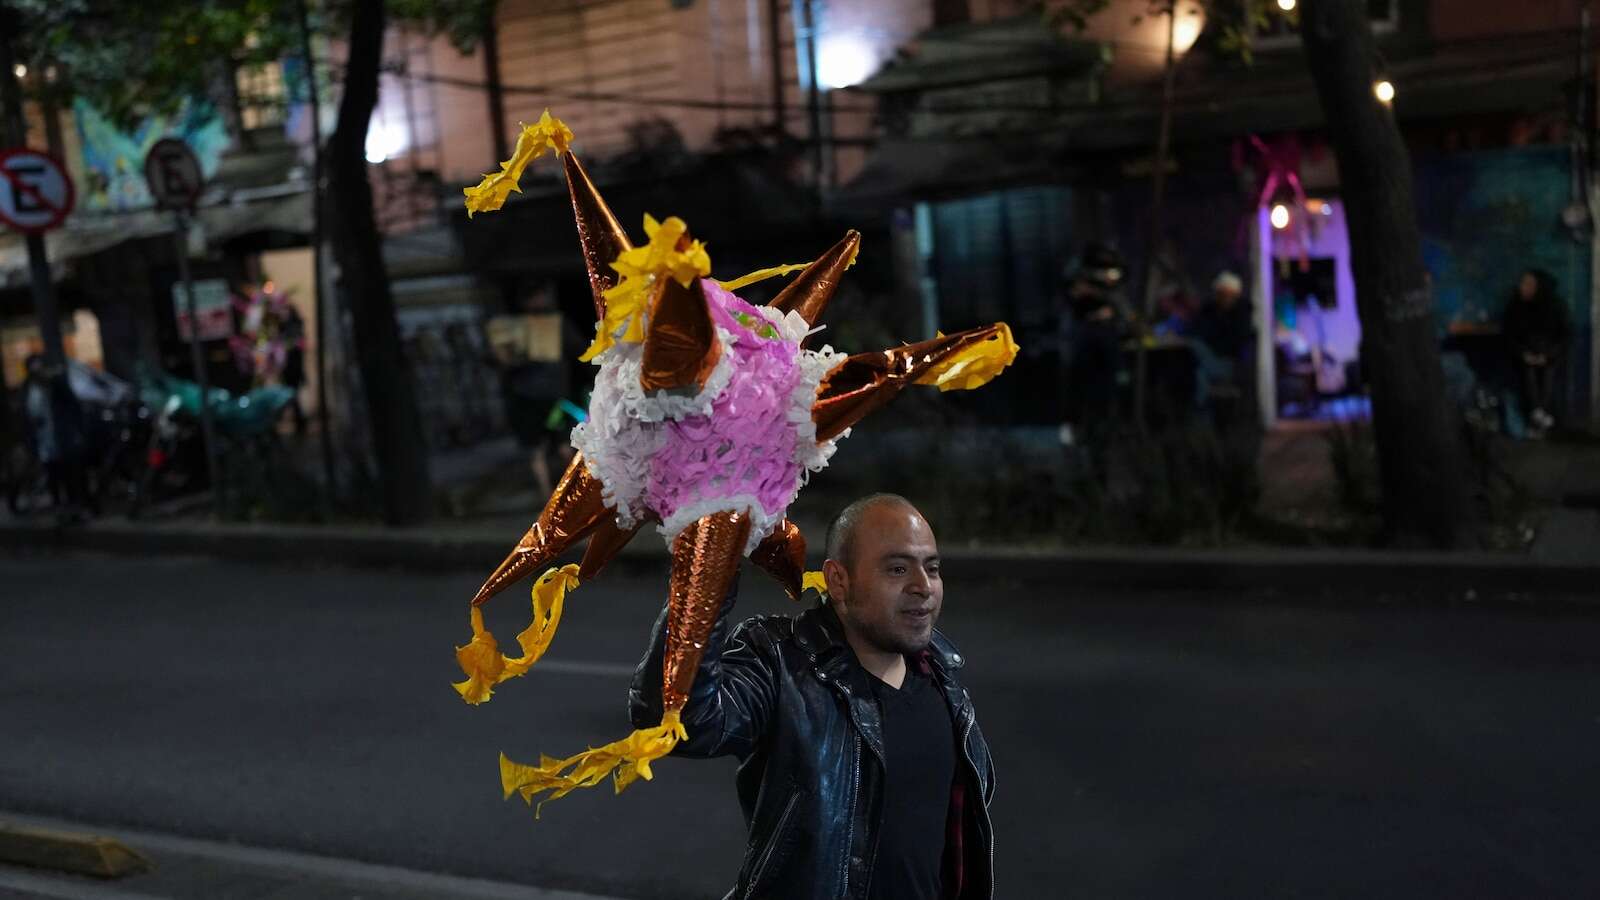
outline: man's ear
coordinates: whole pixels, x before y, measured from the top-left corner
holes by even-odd
[[[823,564],[823,573],[830,599],[836,602],[844,602],[848,594],[849,583],[847,570],[841,563],[833,559],[826,559]]]

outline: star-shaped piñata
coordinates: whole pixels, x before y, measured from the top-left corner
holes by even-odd
[[[775,267],[723,284],[709,278],[710,258],[680,219],[644,220],[648,243],[635,248],[568,145],[572,132],[547,114],[523,132],[514,158],[465,194],[471,212],[498,209],[527,165],[548,146],[562,158],[599,322],[594,342],[582,358],[599,366],[587,420],[571,432],[576,454],[536,521],[472,599],[473,639],[456,654],[469,679],[455,686],[469,704],[487,700],[498,682],[524,673],[544,651],[558,622],[565,592],[594,577],[645,524],[654,523],[671,549],[667,643],[663,675],[664,716],[659,726],[564,760],[544,759],[537,768],[500,759],[505,793],[555,798],[613,775],[617,790],[650,773],[650,765],[688,735],[680,721],[699,658],[742,557],[748,556],[798,599],[804,575],[805,539],[785,514],[811,472],[820,471],[850,427],[912,384],[971,390],[989,381],[1011,362],[1018,349],[1004,323],[874,352],[850,355],[806,348],[808,337],[858,250],[859,234],[853,231],[810,265]],[[546,572],[534,586],[534,623],[518,637],[524,656],[507,659],[483,626],[478,605],[587,539],[583,562]],[[770,305],[754,307],[732,292],[746,283],[802,269]]]

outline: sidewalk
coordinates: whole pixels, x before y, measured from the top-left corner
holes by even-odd
[[[1527,488],[1540,528],[1529,553],[1419,552],[1265,546],[1190,548],[1158,546],[1074,546],[1046,549],[942,543],[947,577],[1008,580],[1049,590],[1068,590],[1079,585],[1155,589],[1273,590],[1302,601],[1324,589],[1361,588],[1377,603],[1426,598],[1431,602],[1491,602],[1491,594],[1518,605],[1537,595],[1569,595],[1600,607],[1600,509],[1573,500],[1600,495],[1600,446],[1514,445],[1507,464]],[[446,507],[473,514],[437,517],[421,528],[393,529],[374,524],[215,523],[200,513],[138,523],[112,517],[62,529],[46,516],[20,521],[0,518],[0,546],[19,549],[89,551],[140,555],[201,554],[236,560],[397,567],[422,570],[459,569],[488,574],[532,522],[543,499],[534,495],[522,453],[509,439],[487,443],[435,460],[434,471]],[[1334,486],[1323,437],[1312,432],[1276,432],[1264,452],[1264,508],[1287,509],[1299,504],[1327,503]],[[668,557],[661,539],[647,528],[611,564],[621,569],[665,571]],[[801,519],[798,523],[810,541],[814,564],[826,523]]]
[[[0,841],[9,825],[117,839],[155,864],[152,870],[110,881],[0,863],[0,898],[47,898],[54,900],[270,900],[540,900],[617,900],[609,897],[426,872],[315,855],[154,833],[135,829],[91,827],[42,817],[0,812]]]
[[[1146,589],[1276,590],[1297,598],[1310,598],[1323,589],[1370,588],[1373,603],[1393,602],[1402,593],[1437,602],[1489,600],[1492,592],[1510,592],[1511,603],[1534,602],[1534,595],[1569,594],[1600,607],[1600,558],[1553,560],[1531,555],[1320,549],[1102,547],[1036,551],[1009,547],[942,547],[947,578],[1001,579],[1044,589],[1068,591],[1075,586],[1107,586]],[[241,561],[394,567],[431,571],[457,569],[489,573],[527,528],[527,517],[438,522],[418,529],[388,529],[378,526],[323,526],[213,523],[205,520],[150,523],[102,520],[71,528],[9,522],[0,525],[0,545],[16,549],[106,552],[141,556],[198,554]],[[643,531],[610,565],[632,571],[665,571],[669,557],[659,537]],[[820,544],[821,528],[814,526],[806,532]],[[577,561],[576,550],[563,561]]]

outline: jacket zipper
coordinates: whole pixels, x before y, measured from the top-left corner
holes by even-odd
[[[846,834],[845,850],[841,872],[841,897],[847,897],[849,893],[849,879],[850,861],[853,849],[853,832],[856,806],[859,800],[860,762],[862,754],[862,740],[858,727],[855,727],[850,693],[847,687],[836,680],[832,683],[844,697],[847,715],[852,721],[854,752],[851,801]],[[814,669],[818,656],[812,652],[808,657]],[[824,681],[828,677],[823,675]]]
[[[782,838],[786,824],[800,796],[800,792],[795,790],[788,801],[769,839],[767,848],[750,876],[744,896],[747,900],[751,897],[776,849],[778,841]]]
[[[989,869],[986,874],[988,879],[986,898],[992,898],[994,881],[994,849],[995,839],[991,819],[982,793],[981,774],[976,779],[979,790],[977,799],[986,827],[989,858]],[[964,730],[962,743],[964,756],[972,772],[977,775],[978,771],[969,749],[970,735],[976,720],[975,713],[969,713],[968,722]]]

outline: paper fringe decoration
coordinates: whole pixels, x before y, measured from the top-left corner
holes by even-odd
[[[470,620],[473,634],[468,644],[457,648],[456,659],[468,679],[452,685],[467,703],[477,705],[490,699],[495,685],[508,679],[525,674],[547,650],[559,623],[566,593],[579,585],[578,564],[569,564],[558,569],[547,570],[535,583],[532,589],[533,622],[516,637],[524,655],[512,660],[499,651],[495,637],[484,628],[481,607],[471,608]]]
[[[964,349],[945,360],[914,381],[915,384],[936,386],[940,391],[976,389],[994,378],[1014,360],[1019,350],[1008,326],[1000,322],[998,333],[986,340]],[[937,332],[938,337],[944,337],[943,332]]]
[[[519,793],[527,804],[533,805],[533,798],[544,791],[550,793],[534,807],[537,819],[544,803],[564,796],[574,790],[598,785],[608,776],[612,776],[615,792],[619,793],[639,778],[653,779],[650,763],[669,754],[678,742],[689,738],[677,710],[665,710],[660,725],[653,728],[636,730],[626,738],[564,759],[541,756],[540,766],[530,766],[512,761],[502,753],[500,757],[501,780],[505,798]]]
[[[511,159],[502,162],[500,172],[485,175],[479,185],[464,190],[469,219],[477,212],[499,210],[512,192],[520,192],[519,180],[526,166],[548,149],[558,154],[566,153],[574,134],[561,120],[552,117],[547,108],[537,123],[523,126]]]

